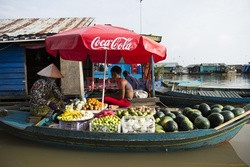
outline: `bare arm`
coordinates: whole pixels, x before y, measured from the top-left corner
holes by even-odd
[[[125,80],[121,80],[121,84],[120,95],[120,99],[124,99],[126,94],[126,87],[127,81]]]

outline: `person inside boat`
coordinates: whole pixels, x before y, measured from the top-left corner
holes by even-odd
[[[37,74],[41,76],[41,78],[34,83],[31,89],[30,94],[30,98],[31,114],[34,115],[41,116],[45,116],[49,111],[47,110],[57,110],[62,104],[63,101],[67,101],[67,98],[63,96],[63,95],[60,91],[55,82],[57,78],[63,78],[63,76],[58,69],[54,64],[50,64],[50,65],[46,67],[37,73]]]
[[[125,70],[123,73],[123,75],[128,82],[130,83],[134,90],[135,89],[139,89],[140,84],[139,84],[138,80],[131,75],[130,74],[129,72]]]
[[[121,78],[121,74],[122,70],[119,66],[113,66],[111,69],[111,73],[112,77],[118,85],[118,91],[115,93],[111,94],[107,94],[104,98],[104,102],[109,104],[110,105],[116,105],[120,107],[128,107],[131,105],[131,101],[133,97],[133,88],[129,82],[125,79]]]

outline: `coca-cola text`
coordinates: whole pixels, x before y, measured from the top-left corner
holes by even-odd
[[[91,44],[91,48],[96,50],[102,48],[100,49],[115,50],[130,50],[134,49],[132,47],[132,42],[133,38],[119,37],[116,38],[112,40],[105,39],[101,39],[98,35],[98,37],[96,37],[92,40]]]

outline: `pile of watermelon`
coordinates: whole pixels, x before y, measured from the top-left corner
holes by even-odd
[[[210,106],[209,105],[205,103],[201,103],[201,104],[193,106],[192,108],[190,107],[185,107],[183,110],[179,111],[170,112],[168,108],[162,108],[154,114],[156,124],[155,128],[155,132],[158,133],[172,132],[183,131],[187,131],[195,129],[207,129],[216,127],[244,113],[246,111],[242,108],[234,108],[236,107],[230,105],[226,105],[224,106],[219,104],[215,104]]]

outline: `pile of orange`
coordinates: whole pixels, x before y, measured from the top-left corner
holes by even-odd
[[[87,101],[85,105],[84,105],[82,109],[85,110],[101,110],[102,108],[102,102],[101,102],[95,98],[91,98],[87,99]],[[105,104],[104,105],[105,107]]]

